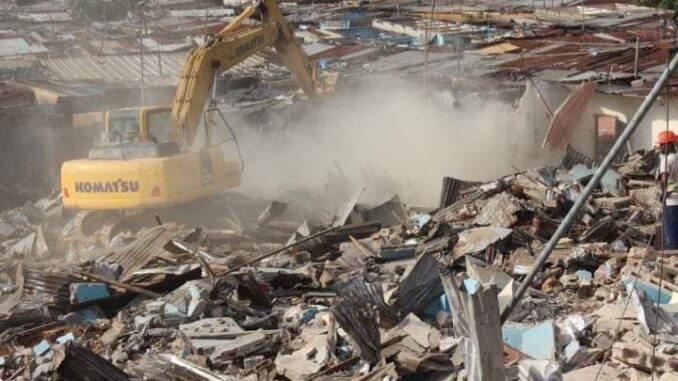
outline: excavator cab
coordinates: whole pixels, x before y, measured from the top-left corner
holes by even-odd
[[[171,106],[128,108],[108,111],[105,118],[106,138],[106,143],[121,143],[148,142],[157,144],[161,144],[171,142],[170,120]]]

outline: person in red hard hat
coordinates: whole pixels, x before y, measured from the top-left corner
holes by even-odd
[[[664,249],[669,250],[674,250],[678,249],[678,156],[676,153],[676,143],[678,139],[675,133],[671,131],[663,131],[658,134],[657,139],[659,146],[660,155],[659,176],[663,204],[662,208],[663,219]]]

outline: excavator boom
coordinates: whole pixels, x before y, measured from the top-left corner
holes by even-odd
[[[181,72],[171,112],[171,131],[173,139],[183,145],[190,145],[194,140],[204,108],[210,98],[215,76],[233,67],[247,58],[267,47],[273,46],[286,66],[292,73],[303,91],[310,97],[314,97],[316,93],[313,69],[301,48],[295,40],[291,30],[274,0],[263,0],[262,2],[250,6],[220,32],[201,46],[193,49],[189,52]],[[242,22],[256,12],[260,10],[262,17],[262,24],[237,31]]]

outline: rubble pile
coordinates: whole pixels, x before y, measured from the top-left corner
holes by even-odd
[[[559,168],[541,167],[480,184],[445,177],[439,205],[435,210],[405,206],[396,195],[377,206],[360,204],[360,191],[340,206],[331,218],[315,218],[300,222],[284,220],[285,203],[272,201],[250,218],[235,218],[238,228],[215,230],[166,222],[112,238],[115,244],[93,245],[94,240],[72,246],[72,222],[60,206],[58,195],[0,214],[3,255],[0,304],[0,379],[126,380],[391,380],[412,378],[462,380],[593,380],[600,371],[599,380],[643,380],[653,371],[664,381],[678,377],[676,300],[678,265],[672,256],[661,256],[658,190],[654,177],[656,152],[638,152],[610,169],[582,214],[560,242],[505,323],[500,318],[544,246],[591,177],[597,164],[570,150]]]

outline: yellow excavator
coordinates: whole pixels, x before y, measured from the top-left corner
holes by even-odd
[[[218,75],[265,48],[274,47],[284,65],[291,71],[299,86],[310,99],[325,91],[323,83],[300,47],[275,0],[262,0],[249,6],[216,35],[208,37],[202,45],[191,50],[185,59],[172,105],[161,107],[145,107],[111,110],[105,114],[105,142],[90,149],[88,158],[64,162],[61,171],[61,177],[64,208],[78,210],[74,220],[74,229],[86,235],[102,231],[107,240],[124,230],[131,230],[159,210],[166,214],[172,211],[180,215],[196,211],[194,203],[239,185],[241,180],[242,160],[238,157],[226,157],[222,145],[212,143],[213,119],[205,110],[209,102],[214,111],[214,92]],[[204,120],[204,143],[196,147],[194,141],[199,130],[201,118]],[[243,26],[243,22],[255,14],[259,15],[260,23],[253,26]]]

